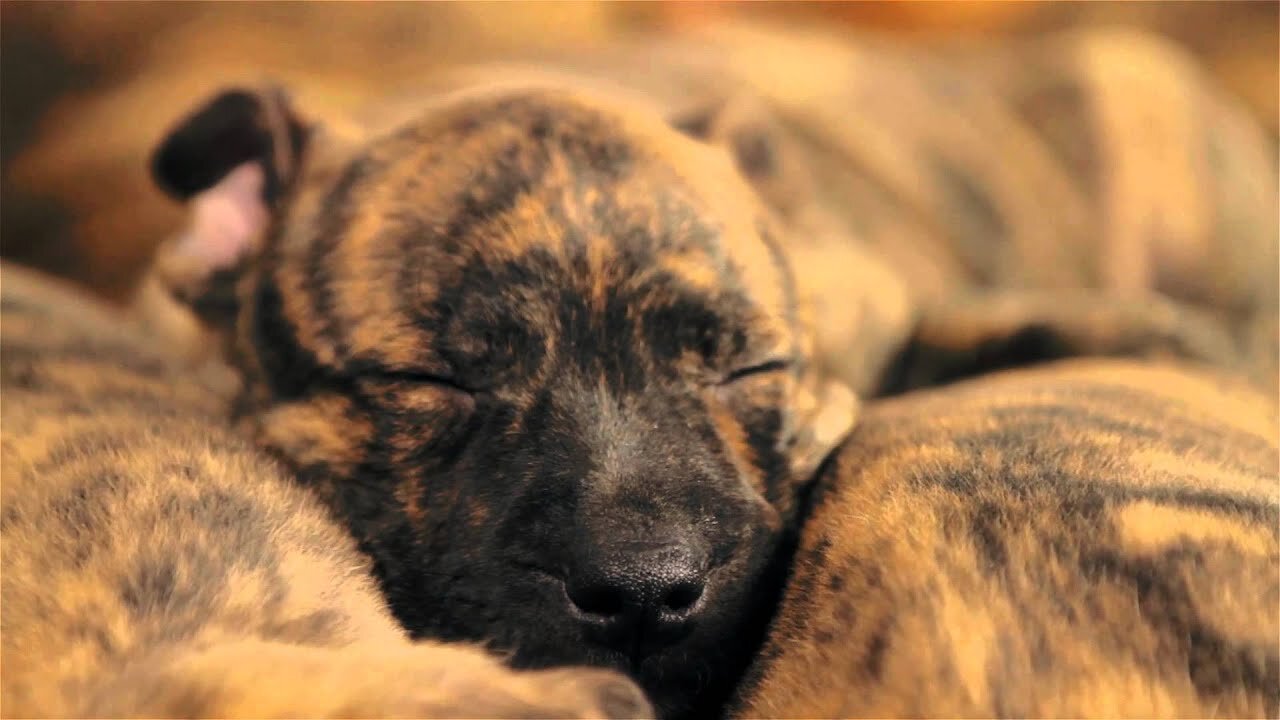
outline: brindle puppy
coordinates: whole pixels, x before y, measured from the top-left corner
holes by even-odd
[[[247,431],[333,506],[370,556],[396,616],[417,636],[484,639],[511,651],[518,666],[586,662],[629,670],[668,716],[717,708],[764,631],[799,498],[822,460],[854,420],[855,397],[814,370],[813,338],[772,212],[753,192],[722,149],[687,138],[637,99],[544,79],[495,83],[493,77],[373,116],[378,123],[325,124],[306,118],[277,91],[224,93],[187,117],[159,147],[152,166],[162,188],[193,203],[193,227],[175,243],[161,270],[226,338],[231,357],[246,383],[235,415]],[[1215,352],[1217,344],[1175,313],[1141,314],[1117,326],[1115,314],[1031,336],[1065,352]],[[1024,328],[1012,322],[1006,330],[1016,346]]]
[[[734,704],[741,717],[1276,717],[1280,709],[1280,432],[1274,400],[1212,375],[1177,368],[1108,361],[1074,361],[1054,367],[1009,372],[870,405],[852,435],[819,476],[787,591],[770,634]]]
[[[503,667],[499,659],[469,646],[409,642],[390,614],[351,538],[312,497],[217,421],[223,405],[217,394],[151,347],[156,343],[95,302],[11,266],[4,266],[2,293],[2,502],[0,697],[5,717],[629,717],[649,712],[638,689],[622,676],[592,668],[518,673]]]
[[[395,614],[415,636],[486,640],[511,652],[518,666],[590,662],[631,671],[667,714],[718,704],[755,644],[771,599],[774,558],[804,484],[853,419],[854,397],[838,385],[823,386],[807,366],[809,338],[797,314],[794,288],[766,215],[723,153],[684,137],[623,101],[551,87],[461,91],[380,131],[304,124],[279,95],[230,91],[187,119],[156,153],[156,175],[175,195],[196,197],[192,233],[180,241],[168,269],[197,272],[237,259],[234,292],[194,298],[207,317],[225,317],[232,357],[246,384],[236,415],[250,433],[334,507],[370,556]],[[253,226],[268,218],[271,229],[262,244],[249,246]]]

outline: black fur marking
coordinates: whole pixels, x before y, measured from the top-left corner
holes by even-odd
[[[608,292],[601,312],[591,308],[582,293],[573,289],[566,289],[559,292],[560,299],[556,306],[558,335],[563,341],[560,361],[576,370],[582,377],[602,377],[612,390],[620,394],[637,395],[644,391],[650,379],[646,364],[636,351],[629,308],[629,296],[615,289]]]
[[[270,134],[264,134],[260,125],[260,98],[255,94],[241,89],[222,93],[186,118],[153,154],[151,165],[152,175],[159,186],[180,199],[185,199],[212,186],[233,168],[241,163],[266,157],[271,153]]]
[[[642,322],[646,341],[656,363],[664,365],[674,364],[686,351],[694,351],[710,363],[719,356],[719,343],[723,330],[721,317],[707,302],[689,297],[677,297],[670,301],[644,312]]]
[[[330,268],[336,248],[346,234],[352,218],[352,208],[359,205],[358,189],[375,171],[371,156],[363,155],[351,161],[325,196],[320,214],[317,218],[306,260],[306,270],[303,281],[303,291],[310,300],[312,319],[320,328],[322,338],[331,344],[337,357],[345,357],[344,344],[335,310],[335,301],[332,286],[333,277]]]
[[[214,327],[232,327],[239,310],[239,300],[237,294],[237,282],[245,271],[244,261],[233,268],[216,270],[196,288],[176,286],[170,288],[171,294],[181,302],[189,304],[196,315]]]
[[[482,160],[470,183],[460,190],[454,203],[459,209],[445,224],[444,237],[455,241],[470,234],[475,224],[486,222],[510,210],[521,195],[531,192],[542,180],[547,170],[548,157],[543,153],[529,151],[523,142],[512,142],[493,155]]]
[[[1274,714],[1280,701],[1280,658],[1272,647],[1269,652],[1260,653],[1231,641],[1194,614],[1197,603],[1181,574],[1166,570],[1186,564],[1197,564],[1202,561],[1186,555],[1199,550],[1174,548],[1155,558],[1132,558],[1122,556],[1108,549],[1098,549],[1080,557],[1080,570],[1086,577],[1102,579],[1119,578],[1135,589],[1139,606],[1145,619],[1159,628],[1162,637],[1186,639],[1165,650],[1185,659],[1192,682],[1199,694],[1209,697],[1243,689],[1273,698],[1268,714]]]
[[[528,307],[523,307],[522,298],[532,296],[556,281],[557,268],[550,254],[532,251],[515,261],[497,263],[476,258],[461,269],[456,284],[441,288],[422,321],[439,335],[435,350],[456,382],[472,388],[493,388],[524,380],[534,375],[545,360],[547,340],[543,331],[527,317]],[[492,288],[491,292],[476,292],[475,288]]]
[[[270,277],[263,276],[255,287],[254,310],[252,317],[252,341],[267,382],[275,396],[282,399],[294,399],[302,396],[324,372],[312,352],[300,345],[293,323],[284,314],[283,300],[278,287]]]
[[[890,644],[890,636],[892,632],[894,621],[891,614],[882,619],[872,634],[867,646],[867,650],[863,663],[863,670],[869,678],[878,682],[882,677],[884,669],[884,659]]]
[[[754,463],[765,478],[780,478],[786,476],[791,461],[783,450],[780,441],[783,430],[784,417],[778,407],[754,410],[749,417],[743,418],[747,441],[754,457]],[[785,505],[782,493],[793,492],[791,485],[784,483],[770,483],[766,489],[766,499],[775,506]]]
[[[136,562],[134,573],[124,578],[120,588],[121,600],[135,620],[144,620],[169,604],[186,605],[192,603],[193,597],[177,598],[176,592],[195,593],[198,586],[186,583],[178,584],[177,579],[178,571],[178,560],[172,555],[160,554],[152,558]]]
[[[984,561],[983,570],[989,574],[1002,570],[1008,562],[1008,554],[1002,538],[1002,531],[1008,522],[1004,515],[1003,507],[989,501],[977,504],[971,511],[969,522],[971,537],[975,547]]]

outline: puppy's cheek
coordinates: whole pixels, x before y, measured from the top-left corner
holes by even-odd
[[[328,393],[308,397],[298,401],[273,406],[260,415],[256,424],[256,437],[259,444],[280,455],[297,470],[321,469],[327,474],[343,475],[352,472],[363,459],[365,447],[373,436],[373,425],[358,412],[349,398],[336,394]]]
[[[727,384],[714,386],[703,398],[713,424],[725,447],[743,477],[749,479],[753,488],[763,493],[765,478],[761,477],[759,465],[758,448],[753,446],[753,435],[757,434],[766,417],[780,407],[783,393],[775,380],[768,378],[756,378],[752,377]]]
[[[707,406],[725,449],[746,486],[750,489],[763,525],[773,532],[780,529],[782,518],[780,512],[787,504],[779,491],[789,481],[789,465],[785,450],[788,444],[787,433],[791,423],[787,402],[792,382],[786,375],[779,373],[749,377],[730,384],[717,386],[709,394]]]

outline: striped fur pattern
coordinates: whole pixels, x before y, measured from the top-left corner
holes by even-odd
[[[870,404],[850,438],[819,476],[782,604],[736,702],[737,717],[1275,717],[1280,710],[1280,435],[1275,402],[1237,381],[1176,367],[1109,361],[1074,361],[1030,370],[1016,370]]]
[[[347,534],[314,499],[224,425],[220,385],[189,374],[112,311],[30,272],[5,265],[2,278],[2,482],[0,606],[0,703],[5,717],[634,717],[649,712],[640,691],[621,675],[595,669],[513,672],[496,657],[470,646],[410,642],[386,608],[368,566]]]
[[[200,210],[247,166],[262,174],[261,206],[240,213],[270,217],[232,264],[166,252],[159,267],[163,278],[219,332],[245,385],[234,410],[238,425],[330,504],[358,538],[399,621],[417,636],[492,641],[523,666],[584,662],[629,670],[668,716],[717,707],[763,631],[801,494],[824,456],[854,420],[855,396],[896,393],[1009,366],[1080,355],[1173,356],[1243,371],[1236,321],[1274,293],[1263,277],[1241,297],[1183,289],[1195,263],[1179,264],[1175,279],[1127,269],[1126,242],[1163,262],[1183,235],[1153,237],[1111,216],[1111,203],[1085,204],[1074,171],[1004,109],[1006,79],[965,55],[966,75],[893,54],[887,84],[906,77],[915,110],[956,106],[963,123],[926,125],[872,116],[842,127],[862,96],[824,82],[859,80],[860,52],[732,36],[711,39],[700,54],[669,47],[630,52],[619,65],[646,69],[629,75],[603,61],[584,77],[539,71],[459,73],[402,106],[375,108],[358,122],[309,116],[277,89],[231,90],[191,112],[160,144],[153,167],[161,187]],[[567,589],[583,553],[653,544],[677,547],[707,578],[694,623],[679,642],[628,646],[599,639],[566,609]],[[1239,131],[1210,187],[1192,187],[1212,205],[1244,213],[1220,233],[1195,225],[1194,242],[1264,257],[1275,240],[1250,224],[1269,199],[1246,193],[1232,206],[1218,188],[1267,176],[1249,157],[1254,127],[1222,121]],[[807,82],[775,75],[817,52],[846,71]],[[991,165],[978,137],[1016,137],[1017,163]],[[1063,198],[1062,216],[1039,217],[1033,207],[1043,197]],[[873,154],[891,130],[902,131],[885,158]],[[746,58],[753,41],[776,65]],[[706,48],[725,48],[727,61],[706,62]],[[654,88],[689,68],[684,85]]]
[[[1121,30],[1076,31],[1009,42],[916,47],[879,38],[729,24],[691,30],[662,42],[635,43],[560,60],[568,66],[615,79],[670,106],[690,131],[730,150],[742,174],[785,221],[790,255],[820,324],[819,348],[829,367],[861,391],[879,388],[885,367],[914,376],[907,387],[990,367],[992,358],[1062,354],[1049,347],[1000,347],[1009,325],[1053,327],[1076,351],[1115,353],[1118,338],[1128,338],[1127,353],[1193,356],[1249,372],[1258,383],[1276,390],[1280,241],[1275,141],[1180,48],[1151,35]],[[906,358],[895,353],[904,342],[915,346]]]
[[[667,714],[718,704],[757,636],[776,546],[792,519],[796,494],[853,420],[854,398],[842,385],[822,382],[808,362],[811,339],[771,216],[753,197],[724,153],[673,131],[659,116],[634,109],[631,100],[555,84],[523,81],[445,92],[382,126],[311,124],[277,92],[228,92],[194,113],[176,128],[156,154],[157,177],[176,196],[197,196],[239,162],[259,162],[272,218],[266,235],[235,266],[207,276],[193,307],[226,332],[231,358],[246,382],[235,416],[251,436],[329,502],[369,554],[396,617],[415,635],[491,641],[524,666],[584,662],[629,669]],[[628,557],[628,548],[669,546],[700,577],[696,614],[678,642],[600,639],[566,603],[567,588],[592,555]],[[199,267],[174,261],[166,277],[199,277]],[[241,147],[246,153],[210,154],[213,147]],[[237,142],[209,143],[228,132]]]

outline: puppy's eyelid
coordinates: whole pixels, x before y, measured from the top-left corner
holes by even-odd
[[[734,370],[721,380],[720,385],[727,385],[742,379],[752,376],[786,371],[791,369],[792,363],[789,359],[781,358],[776,358],[764,362]]]
[[[404,371],[391,371],[379,373],[381,379],[418,385],[431,385],[472,395],[478,394],[479,390],[463,385],[448,377],[427,373]]]

